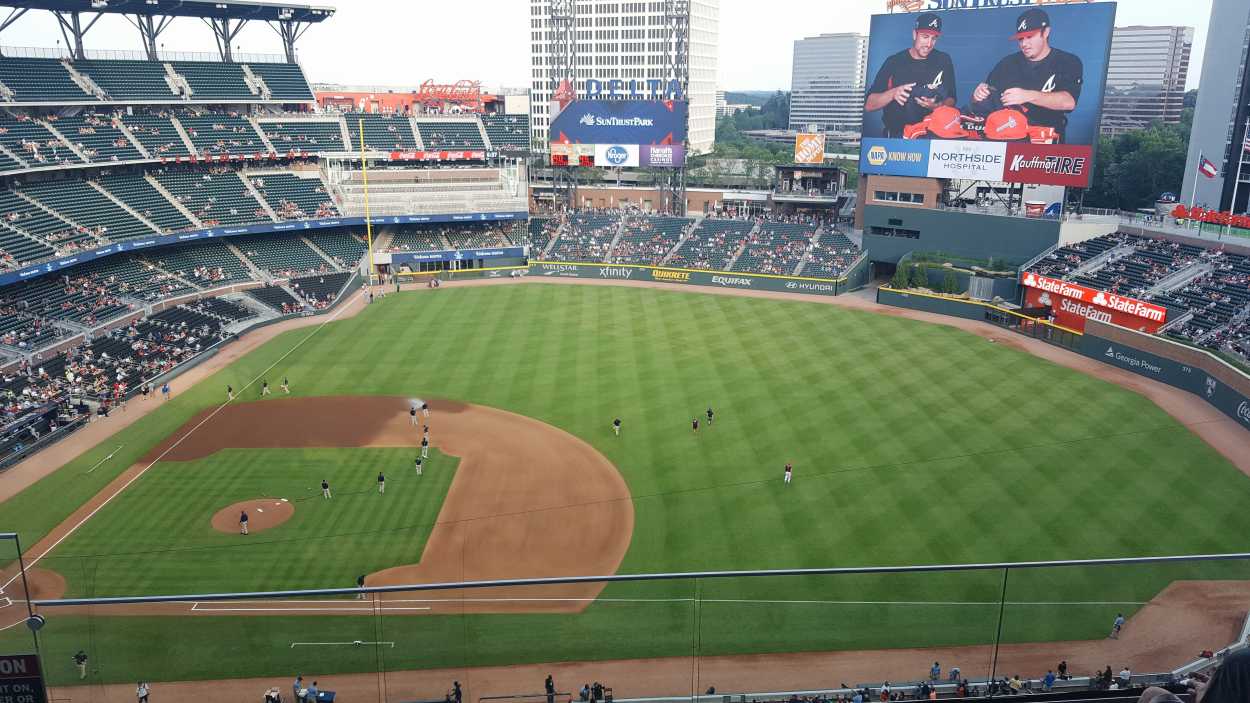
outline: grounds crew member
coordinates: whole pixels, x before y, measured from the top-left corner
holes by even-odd
[[[996,107],[1017,109],[1025,115],[1029,128],[1048,127],[1054,130],[1057,142],[1064,142],[1068,114],[1076,108],[1083,84],[1083,64],[1078,56],[1051,46],[1052,24],[1045,10],[1035,8],[1024,11],[1017,19],[1014,38],[1021,50],[1002,59],[973,93],[973,108],[979,103],[991,102]]]
[[[935,49],[942,31],[942,18],[935,13],[928,12],[918,15],[912,35],[912,46],[887,58],[869,88],[864,108],[866,112],[883,111],[882,118],[886,138],[903,138],[905,126],[921,122],[937,107],[955,105],[957,100],[955,67],[949,54]]]

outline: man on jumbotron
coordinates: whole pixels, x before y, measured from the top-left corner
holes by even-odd
[[[912,46],[887,58],[869,89],[864,108],[866,112],[883,111],[882,119],[886,138],[903,138],[905,126],[920,122],[936,108],[942,106],[954,106],[957,100],[955,68],[950,55],[936,49],[942,30],[942,18],[934,13],[922,13],[917,17],[912,35]]]
[[[1048,127],[1054,130],[1057,142],[1063,142],[1069,113],[1076,108],[1083,83],[1083,65],[1079,57],[1051,46],[1050,39],[1052,31],[1051,21],[1046,11],[1034,8],[1023,12],[1017,20],[1014,37],[1021,50],[1002,59],[973,93],[973,109],[983,104],[992,106],[978,111],[984,114],[1001,108],[1016,109],[1025,115],[1029,128]]]

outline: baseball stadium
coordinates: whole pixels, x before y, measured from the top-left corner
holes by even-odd
[[[1079,209],[1070,198],[1092,166],[1078,134],[1097,108],[1073,97],[1059,128],[1040,110],[1013,112],[1007,85],[989,117],[944,104],[964,122],[942,132],[931,113],[904,140],[889,135],[909,98],[885,75],[880,117],[866,112],[858,183],[824,151],[824,135],[803,134],[767,189],[688,185],[697,115],[689,62],[667,63],[676,95],[596,101],[563,43],[577,20],[572,3],[534,2],[554,28],[542,80],[559,115],[536,115],[469,82],[386,97],[316,87],[295,56],[298,37],[339,21],[331,8],[262,2],[18,0],[0,32],[24,12],[54,13],[67,33],[65,49],[0,49],[0,701],[266,701],[826,703],[1017,696],[1041,702],[1194,700],[1194,689],[1245,663],[1250,621],[1250,229]],[[1114,21],[1113,2],[1065,6],[884,14],[872,31],[955,45],[963,18],[1021,17],[1021,46],[1080,16]],[[142,34],[145,52],[84,49],[81,18],[123,13]],[[198,20],[213,28],[220,55],[167,52],[159,37],[166,23]],[[663,0],[651,9],[680,54],[701,1]],[[245,21],[269,23],[283,40],[283,55],[245,54],[231,43]],[[940,149],[1006,154],[996,174],[957,172]],[[1033,126],[997,143],[984,125],[1032,119]],[[1083,56],[1087,94],[1106,66]],[[615,184],[592,180],[588,168],[616,168]],[[869,56],[869,73],[903,64]],[[611,125],[658,124],[654,136]],[[927,174],[906,154],[929,153]]]

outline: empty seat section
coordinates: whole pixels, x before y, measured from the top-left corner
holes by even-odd
[[[219,99],[231,99],[243,101],[260,100],[259,96],[253,94],[245,81],[241,65],[233,63],[215,62],[191,62],[177,61],[172,63],[175,72],[185,77],[192,90],[191,99],[201,101]]]
[[[440,228],[434,227],[409,226],[400,228],[394,232],[390,246],[391,251],[437,251],[450,249],[450,245],[442,236]]]
[[[49,123],[55,128],[68,140],[74,144],[92,162],[106,161],[133,160],[143,159],[143,156],[124,133],[114,125],[112,115],[87,114],[70,117],[61,117]]]
[[[168,115],[136,114],[122,117],[122,121],[153,158],[165,158],[190,155],[189,150]]]
[[[14,92],[16,102],[53,102],[57,101],[80,102],[97,102],[96,97],[85,92],[75,83],[70,75],[58,59],[0,57],[0,82]]]
[[[280,276],[289,276],[301,273],[333,270],[330,264],[297,236],[288,234],[276,235],[265,235],[238,237],[230,241],[259,268]]]
[[[230,154],[251,154],[268,152],[268,148],[247,119],[234,113],[207,113],[201,115],[181,114],[177,117],[198,153],[211,155]]]
[[[115,241],[136,237],[150,236],[157,233],[83,180],[65,179],[57,181],[31,184],[23,188],[23,192],[75,222],[91,229],[99,236]]]
[[[334,301],[346,283],[351,274],[346,272],[303,277],[290,280],[291,288],[300,296],[317,308],[324,308]]]
[[[3,216],[7,226],[25,233],[45,242],[59,251],[71,251],[81,248],[90,248],[99,243],[88,231],[84,231],[32,204],[11,191],[0,191],[0,216]]]
[[[181,306],[218,319],[228,324],[255,318],[258,314],[234,301],[213,297]]]
[[[202,288],[211,288],[252,279],[251,272],[223,241],[211,240],[183,245],[168,247],[144,253],[144,258],[162,269],[174,273]]]
[[[474,249],[512,246],[502,227],[491,225],[457,225],[444,228],[443,233],[453,249]]]
[[[434,122],[422,121],[417,123],[423,144],[427,150],[461,150],[468,149],[481,150],[487,148],[481,136],[478,126],[475,122]]]
[[[481,120],[492,145],[496,148],[510,146],[524,149],[529,147],[530,140],[528,115],[482,115]]]
[[[124,202],[142,216],[162,229],[164,233],[169,233],[194,229],[195,225],[161,193],[141,175],[137,174],[101,176],[99,183],[115,197]]]
[[[17,119],[0,113],[0,141],[9,151],[32,167],[41,167],[62,164],[80,164],[84,162],[74,154],[63,141],[56,137],[42,125],[28,118]]]
[[[352,267],[364,256],[366,249],[366,244],[360,237],[348,232],[326,232],[310,232],[305,236],[315,245],[345,268]]]
[[[285,290],[278,286],[268,285],[260,288],[249,289],[246,294],[278,312],[283,313],[297,312],[302,306]]]
[[[295,150],[302,150],[311,152],[340,151],[350,150],[343,142],[341,125],[337,120],[332,122],[303,120],[292,120],[288,121],[260,121],[259,126],[279,153]]]
[[[324,184],[314,171],[313,177],[301,177],[290,173],[247,175],[253,186],[269,204],[279,218],[284,220],[335,217],[338,213],[325,189]]]
[[[139,60],[79,60],[73,62],[74,69],[87,76],[109,95],[110,99],[119,101],[136,100],[159,100],[168,101],[178,97],[173,91],[166,80],[167,73],[164,62]]]
[[[51,247],[21,234],[12,228],[5,222],[0,222],[0,260],[7,269],[28,264],[51,256],[56,252]]]
[[[251,222],[267,222],[272,220],[240,179],[236,171],[214,173],[200,172],[156,173],[157,180],[206,226],[221,224],[241,224]]]
[[[270,91],[273,99],[305,102],[314,100],[310,86],[299,65],[292,63],[254,63],[248,65],[251,71],[262,79]]]
[[[389,151],[394,149],[401,150],[416,150],[417,142],[411,128],[411,121],[404,116],[368,113],[350,113],[345,116],[349,133],[354,141],[359,140],[360,120],[363,119],[365,148],[369,150]]]

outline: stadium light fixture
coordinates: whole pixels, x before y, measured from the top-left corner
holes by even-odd
[[[108,4],[108,0],[92,0],[91,5],[92,9],[103,9],[107,8]]]

